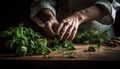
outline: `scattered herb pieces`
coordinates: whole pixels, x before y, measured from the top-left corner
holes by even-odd
[[[66,52],[66,54],[68,57],[69,58],[77,58],[77,56],[72,52]]]
[[[84,52],[94,52],[98,51],[98,50],[100,47],[100,45],[98,44],[94,46],[89,46],[88,49],[85,49]]]

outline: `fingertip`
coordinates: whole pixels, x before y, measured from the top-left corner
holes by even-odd
[[[68,41],[73,41],[74,37],[73,38]]]
[[[61,41],[61,37],[60,36],[58,37],[59,41]]]

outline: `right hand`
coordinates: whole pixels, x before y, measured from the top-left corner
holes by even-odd
[[[45,28],[45,33],[48,38],[52,38],[56,35],[55,28],[57,27],[58,23],[57,19],[56,18],[53,14],[51,10],[49,9],[43,9],[38,15],[38,17],[45,23],[45,27],[44,30]]]

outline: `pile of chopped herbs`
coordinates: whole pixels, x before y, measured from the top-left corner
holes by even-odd
[[[72,42],[67,40],[62,42],[60,41],[56,38],[55,38],[53,43],[51,47],[52,50],[54,51],[59,50],[63,48],[65,48],[65,50],[76,50],[76,48],[75,48],[73,43]]]
[[[42,33],[36,32],[32,29],[28,27],[25,27],[23,23],[18,24],[20,25],[14,27],[10,27],[0,33],[0,38],[2,38],[3,42],[3,47],[4,45],[7,49],[15,52],[15,56],[24,56],[28,53],[30,53],[36,55],[40,54],[44,55],[49,54],[53,51],[54,51],[64,48],[67,50],[75,50],[74,44],[73,43],[69,41],[62,42],[58,41],[55,37],[53,44],[52,42],[52,47],[48,47],[48,43],[49,43],[47,38],[44,36],[40,34]]]
[[[107,31],[102,32],[102,31],[95,29],[89,29],[91,30],[87,30],[82,33],[80,33],[76,34],[74,41],[76,43],[90,44],[98,44],[103,42],[107,40],[108,37],[107,32]]]

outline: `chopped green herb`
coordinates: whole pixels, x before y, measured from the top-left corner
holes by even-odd
[[[89,46],[88,49],[85,49],[84,52],[94,52],[98,51],[98,50],[100,47],[100,45],[98,44],[94,46]]]
[[[36,32],[31,28],[27,27],[25,27],[23,23],[20,23],[18,26],[12,27],[7,28],[6,30],[0,33],[0,37],[5,40],[3,42],[4,45],[5,43],[5,47],[10,50],[16,51],[15,54],[17,56],[23,56],[27,54],[28,53],[30,53],[36,55],[45,55],[49,54],[53,51],[59,50],[65,48],[67,50],[75,50],[74,44],[72,42],[68,41],[62,42],[55,38],[54,41],[53,45],[50,47],[47,46],[49,42],[48,41],[46,37],[42,35],[40,34],[42,33]],[[39,39],[41,40],[36,40]]]
[[[66,52],[66,54],[68,57],[69,58],[77,58],[77,56],[72,52]]]
[[[107,36],[107,31],[102,32],[102,31],[95,29],[89,29],[91,30],[87,30],[81,33],[76,34],[75,38],[74,38],[73,42],[87,44],[96,44],[104,42],[106,39],[107,41],[108,34]]]

